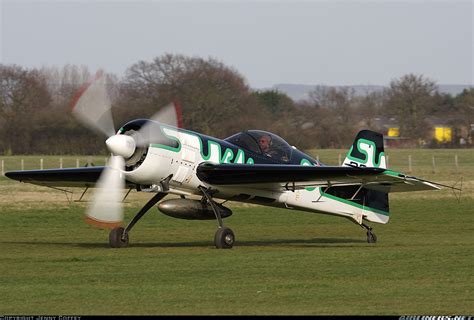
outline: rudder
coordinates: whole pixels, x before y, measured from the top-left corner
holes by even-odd
[[[343,163],[343,166],[372,167],[387,169],[386,160],[384,151],[383,136],[382,134],[368,130],[362,130],[357,135]]]
[[[357,135],[343,163],[343,166],[372,167],[385,169],[387,168],[382,134],[368,130],[362,130]],[[389,202],[388,193],[362,188],[359,195],[359,201],[356,202],[365,207],[371,208],[372,213],[367,216],[368,220],[384,223],[388,222],[389,210]]]

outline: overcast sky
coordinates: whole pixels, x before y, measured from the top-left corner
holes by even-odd
[[[191,56],[214,57],[239,71],[253,88],[264,88],[279,83],[342,85],[366,84],[387,85],[391,80],[407,73],[422,74],[442,84],[473,84],[474,64],[474,6],[472,1],[317,1],[38,1],[0,0],[0,59],[3,64],[16,64],[27,67],[60,66],[67,64],[87,65],[94,72],[98,67],[122,76],[127,67],[141,60],[148,61],[165,53],[177,53]]]

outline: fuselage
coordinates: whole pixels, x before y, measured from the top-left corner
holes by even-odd
[[[131,156],[138,160],[128,164],[125,173],[127,180],[139,184],[144,191],[154,191],[160,182],[172,174],[169,185],[170,193],[178,195],[202,195],[199,186],[216,189],[215,198],[252,203],[269,206],[278,207],[343,216],[358,221],[364,217],[371,221],[382,223],[388,222],[388,215],[324,192],[325,188],[316,187],[297,190],[285,190],[279,187],[257,184],[253,185],[223,186],[214,187],[200,180],[196,173],[197,168],[202,162],[248,164],[283,164],[319,166],[323,165],[308,155],[295,148],[288,145],[284,140],[277,136],[267,132],[255,130],[239,133],[223,140],[190,131],[161,124],[155,123],[157,136],[156,143],[152,143],[137,155]],[[268,154],[258,147],[258,136],[270,134],[277,152],[272,154]],[[122,127],[119,133],[126,134],[137,130],[145,123],[151,120],[134,120]]]

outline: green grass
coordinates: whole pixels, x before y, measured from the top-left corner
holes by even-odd
[[[236,244],[232,250],[215,250],[213,239],[217,226],[215,221],[192,221],[178,220],[162,215],[153,209],[132,229],[130,247],[121,249],[108,248],[108,231],[95,229],[82,222],[85,203],[68,204],[62,192],[11,181],[5,178],[0,179],[0,223],[2,230],[0,241],[0,314],[67,314],[196,315],[200,314],[255,315],[398,315],[409,314],[446,315],[474,313],[474,206],[473,188],[474,172],[473,150],[459,150],[460,172],[455,172],[450,164],[452,153],[447,150],[435,150],[439,172],[431,172],[431,150],[388,150],[392,169],[406,172],[401,161],[412,153],[415,165],[412,174],[437,181],[453,184],[461,174],[464,178],[464,191],[460,202],[447,190],[432,192],[404,193],[391,195],[391,221],[386,225],[372,224],[378,237],[377,244],[368,244],[363,229],[345,219],[302,212],[229,203],[235,214],[224,221],[236,233]],[[132,192],[126,205],[126,222],[130,218],[151,195]],[[319,158],[327,164],[337,164],[339,150],[330,150]],[[43,163],[56,167],[53,156]],[[78,198],[82,190],[75,190],[74,199]],[[40,157],[30,157],[33,164]],[[334,163],[325,159],[336,159]]]
[[[474,310],[474,274],[473,267],[474,231],[473,198],[467,198],[460,202],[441,200],[400,200],[392,201],[392,221],[387,225],[374,225],[379,241],[376,245],[366,244],[364,230],[344,219],[286,210],[257,207],[233,206],[234,215],[225,221],[236,233],[237,243],[231,251],[214,249],[213,238],[216,227],[215,221],[191,221],[177,220],[157,213],[156,209],[151,210],[132,231],[130,248],[110,249],[107,244],[107,231],[94,229],[82,222],[83,206],[45,205],[30,209],[18,204],[3,205],[0,217],[2,227],[0,275],[0,314],[154,314],[158,315],[209,314],[288,314],[295,315],[320,314],[472,314]],[[129,207],[126,214],[128,220],[137,208]]]

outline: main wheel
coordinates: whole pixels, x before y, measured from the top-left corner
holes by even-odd
[[[367,231],[367,242],[370,243],[375,243],[377,242],[377,238],[375,234],[370,231]]]
[[[216,233],[215,236],[215,244],[216,248],[221,249],[228,249],[232,248],[235,241],[235,237],[234,234],[230,228],[229,228],[223,227],[225,228],[219,228]]]
[[[118,248],[127,247],[129,243],[129,240],[128,233],[124,233],[124,228],[122,227],[119,227],[112,229],[109,234],[109,241],[110,247],[114,248]]]

